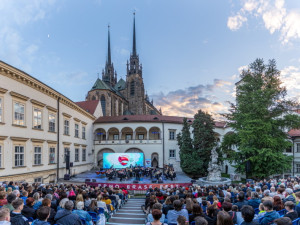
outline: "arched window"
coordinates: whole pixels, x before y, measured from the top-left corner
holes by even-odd
[[[130,86],[130,95],[133,96],[134,96],[135,92],[135,85],[134,81],[131,81]]]
[[[104,95],[102,95],[101,98],[101,105],[103,113],[103,116],[106,116],[106,100]]]
[[[96,100],[96,97],[94,96],[92,96],[92,100]]]

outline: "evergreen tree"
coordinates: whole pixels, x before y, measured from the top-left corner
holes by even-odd
[[[210,160],[211,152],[216,143],[214,134],[213,130],[214,126],[214,122],[212,118],[209,114],[199,110],[197,114],[194,116],[194,120],[192,124],[193,130],[193,140],[191,137],[190,126],[186,118],[184,118],[182,131],[177,137],[178,143],[180,150],[180,160],[182,170],[186,173],[193,175],[198,175],[205,176],[207,173],[208,164]]]
[[[280,72],[276,67],[275,60],[270,60],[268,65],[264,64],[263,59],[258,59],[249,65],[249,70],[244,70],[241,74],[241,80],[236,86],[236,104],[232,103],[230,113],[225,115],[230,122],[229,126],[233,128],[234,132],[224,136],[221,148],[230,161],[235,163],[235,166],[238,172],[245,173],[246,165],[250,170],[245,174],[251,177],[262,178],[275,174],[280,174],[291,167],[291,162],[292,158],[285,155],[283,151],[291,145],[287,136],[287,131],[292,128],[298,128],[300,125],[300,120],[298,115],[291,113],[291,109],[296,105],[291,101],[286,100],[286,88],[282,86],[280,78]]]
[[[207,174],[208,165],[210,161],[211,154],[211,150],[215,147],[216,143],[216,139],[214,131],[214,127],[215,123],[211,115],[202,111],[203,110],[199,110],[197,114],[195,114],[193,124],[192,123],[194,137],[193,138],[193,143],[195,155],[196,158],[194,159],[196,164],[197,164],[197,173],[203,176]]]
[[[183,127],[181,133],[180,132],[177,136],[177,139],[180,150],[180,164],[183,171],[190,174],[191,172],[192,174],[194,170],[195,169],[191,168],[193,149],[191,136],[190,131],[190,126],[188,122],[187,123],[187,118],[184,118],[183,121]]]

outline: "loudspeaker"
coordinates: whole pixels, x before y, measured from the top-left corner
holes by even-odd
[[[250,173],[251,171],[251,161],[248,160],[246,163],[246,173]]]
[[[73,162],[70,162],[70,167],[73,167]]]
[[[65,174],[64,176],[64,180],[70,180],[70,175],[69,174]]]
[[[70,158],[69,154],[67,154],[65,155],[66,169],[69,170],[70,168]]]
[[[158,180],[154,179],[153,178],[152,183],[157,183],[157,181]]]
[[[138,180],[134,180],[133,183],[139,183],[139,181]]]
[[[90,182],[92,180],[88,179],[85,179],[85,182]]]

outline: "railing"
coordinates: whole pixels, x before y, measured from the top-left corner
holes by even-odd
[[[159,140],[150,140],[144,139],[146,140],[94,140],[94,144],[97,145],[113,145],[124,144],[122,145],[131,144],[162,144],[162,140],[158,139]]]

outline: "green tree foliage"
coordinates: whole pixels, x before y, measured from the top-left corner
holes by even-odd
[[[230,122],[228,126],[232,127],[234,132],[224,136],[221,148],[231,162],[235,162],[237,171],[245,174],[247,161],[250,161],[250,170],[247,174],[247,176],[261,178],[276,174],[280,174],[291,167],[291,157],[287,156],[282,152],[292,144],[288,140],[287,131],[292,128],[298,128],[300,125],[300,120],[298,115],[291,113],[291,109],[295,108],[295,103],[286,99],[287,92],[280,79],[280,72],[276,67],[276,61],[271,59],[267,65],[262,59],[258,59],[249,65],[249,69],[242,72],[240,76],[241,80],[236,87],[236,104],[231,103],[230,113],[225,115]]]
[[[181,167],[183,171],[189,174],[194,175],[199,175],[203,176],[207,174],[208,162],[209,164],[212,149],[216,144],[215,136],[213,130],[214,126],[214,122],[212,118],[209,114],[199,110],[195,116],[192,125],[188,123],[185,117],[183,126],[182,131],[177,137],[178,143],[180,149],[180,153]],[[193,139],[191,138],[190,129],[190,125],[193,129]]]

